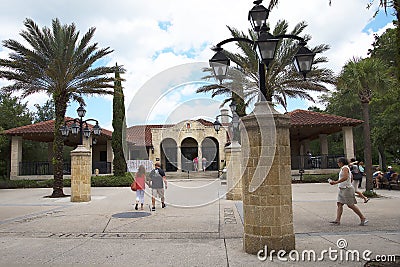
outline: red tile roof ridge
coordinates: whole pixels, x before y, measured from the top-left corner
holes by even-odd
[[[11,135],[14,134],[35,133],[50,133],[54,131],[54,124],[55,120],[54,119],[31,124],[17,127],[6,130],[2,133]],[[102,128],[102,134],[104,134],[111,137],[112,135],[112,131]],[[65,117],[64,121],[73,120],[75,119],[70,117]],[[92,124],[88,123],[89,127],[92,128],[93,126]]]
[[[324,113],[306,110],[297,109],[286,113],[290,116],[292,125],[299,125],[297,126],[306,125],[313,125],[330,124],[347,125],[351,125],[355,126],[364,122],[361,120],[355,119],[342,116]]]

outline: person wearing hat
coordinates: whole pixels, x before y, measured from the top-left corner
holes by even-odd
[[[385,174],[385,179],[386,177],[389,182],[393,176],[393,175],[395,172],[393,170],[392,166],[388,166],[388,170]]]

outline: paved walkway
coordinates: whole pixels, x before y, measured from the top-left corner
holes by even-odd
[[[281,262],[277,259],[261,261],[255,256],[244,253],[242,246],[243,227],[242,222],[242,202],[224,200],[226,188],[219,180],[176,180],[170,182],[166,195],[169,204],[166,209],[161,209],[158,202],[156,212],[150,212],[147,205],[144,211],[135,211],[133,207],[134,195],[129,188],[92,188],[92,201],[87,203],[71,203],[69,198],[55,199],[43,197],[51,193],[51,189],[18,189],[0,190],[0,266],[19,265],[79,265],[172,266],[348,266],[361,266],[366,262],[339,261],[331,261],[327,253],[323,262],[298,261]],[[368,226],[358,226],[358,218],[349,209],[345,208],[342,225],[333,227],[327,223],[335,217],[336,187],[325,184],[293,184],[293,197],[294,223],[296,237],[296,249],[300,254],[306,250],[314,250],[319,258],[321,250],[338,249],[337,240],[344,239],[341,244],[347,242],[347,250],[372,251],[371,258],[380,255],[400,254],[400,191],[379,190],[384,197],[372,200],[366,204],[360,202],[359,206],[370,221]],[[340,252],[345,259],[346,250]],[[65,188],[65,193],[69,193],[69,188]],[[146,203],[151,202],[147,195]]]

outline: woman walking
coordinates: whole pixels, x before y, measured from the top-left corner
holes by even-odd
[[[140,165],[136,174],[135,180],[136,182],[137,187],[136,194],[136,201],[135,210],[138,210],[138,205],[140,201],[141,206],[141,210],[143,210],[144,200],[145,182],[145,177],[146,179],[145,173],[145,169],[144,165]]]
[[[355,205],[357,202],[355,198],[355,190],[351,182],[352,175],[348,166],[349,163],[348,160],[342,157],[338,159],[337,163],[340,168],[339,177],[337,181],[330,180],[329,183],[333,185],[337,184],[339,189],[337,204],[337,213],[336,220],[329,222],[335,225],[340,225],[340,222],[343,211],[344,203],[359,216],[360,220],[360,226],[364,226],[367,225],[368,221],[357,206]]]

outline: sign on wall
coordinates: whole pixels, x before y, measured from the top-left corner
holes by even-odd
[[[137,172],[140,165],[143,165],[145,168],[146,172],[150,172],[154,167],[153,161],[149,160],[126,160],[127,164],[128,172]]]

